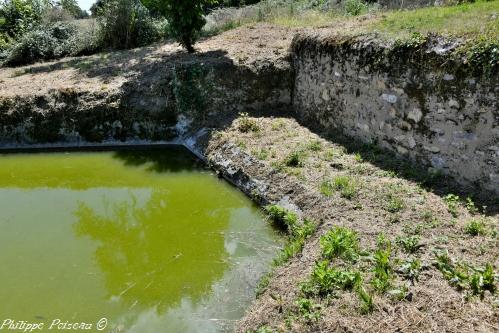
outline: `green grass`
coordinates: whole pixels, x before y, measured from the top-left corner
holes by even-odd
[[[351,199],[356,196],[358,191],[358,187],[356,181],[352,177],[348,176],[338,176],[330,180],[326,180],[321,183],[319,187],[319,191],[326,196],[332,196],[335,191],[338,191],[342,197],[347,199]]]
[[[496,16],[499,11],[499,1],[478,1],[474,3],[470,3],[454,6],[434,7],[422,8],[415,10],[400,10],[383,13],[380,19],[373,23],[369,28],[374,29],[386,35],[399,38],[410,37],[415,31],[422,34],[433,33],[448,35],[468,37],[486,36],[491,39],[499,39],[499,21]],[[495,12],[496,18],[492,19]]]
[[[285,158],[284,162],[285,166],[292,167],[303,167],[305,158],[306,157],[304,152],[300,150],[299,150],[292,152]]]

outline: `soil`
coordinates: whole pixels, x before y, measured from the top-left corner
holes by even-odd
[[[277,68],[290,65],[287,61],[289,48],[296,29],[277,27],[265,24],[247,26],[210,38],[203,40],[196,44],[197,53],[190,55],[173,42],[125,51],[102,53],[85,57],[66,58],[56,61],[15,68],[0,68],[0,94],[2,98],[15,97],[21,97],[29,95],[45,95],[52,90],[60,90],[70,88],[78,92],[107,92],[118,91],[126,82],[135,82],[138,76],[142,81],[147,82],[149,78],[143,73],[153,76],[158,72],[150,71],[151,67],[159,68],[177,59],[188,62],[194,59],[207,62],[219,59],[229,59],[234,63],[257,71],[260,67],[272,64]]]

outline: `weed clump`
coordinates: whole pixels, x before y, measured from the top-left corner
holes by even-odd
[[[321,237],[320,242],[322,250],[323,257],[327,259],[332,259],[336,257],[339,257],[344,259],[353,261],[357,259],[359,252],[359,241],[358,236],[356,232],[346,228],[342,227],[334,227],[332,230],[328,231],[325,235]]]
[[[391,242],[382,235],[378,238],[377,248],[374,254],[374,279],[370,282],[375,290],[381,293],[386,292],[391,286],[392,275],[393,269],[390,262],[391,252]]]
[[[472,236],[485,235],[487,234],[486,226],[484,221],[479,219],[473,219],[465,225],[464,230],[465,233]]]
[[[240,116],[239,121],[238,127],[239,131],[243,133],[254,132],[258,132],[260,131],[260,127],[256,121],[257,120],[251,119],[249,118],[248,113],[240,113],[239,116]]]
[[[343,270],[329,266],[329,261],[325,260],[326,261],[317,262],[311,275],[310,280],[302,284],[301,287],[302,292],[306,295],[313,295],[325,297],[339,290],[351,290],[355,287],[360,284],[362,280],[360,272],[351,270]]]
[[[270,220],[279,228],[285,230],[291,231],[296,226],[298,221],[298,217],[295,213],[291,212],[284,208],[277,205],[269,205],[264,208],[265,212],[269,215]]]
[[[348,176],[337,176],[332,181],[328,180],[321,183],[320,188],[321,193],[327,196],[331,196],[334,192],[334,191],[338,191],[342,197],[348,199],[352,199],[356,195],[358,190],[356,182],[352,178]]]
[[[407,253],[416,253],[419,249],[421,247],[420,243],[419,245],[420,237],[416,235],[412,235],[414,236],[410,236],[404,237],[400,236],[396,238],[396,244],[400,247]]]
[[[305,155],[303,151],[295,151],[293,152],[292,152],[285,158],[284,163],[287,167],[303,167],[304,163]]]

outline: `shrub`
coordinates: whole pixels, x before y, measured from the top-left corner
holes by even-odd
[[[367,11],[367,5],[363,2],[360,0],[347,0],[345,3],[345,11],[348,15],[355,16],[362,14]]]
[[[117,49],[125,49],[143,46],[147,45],[158,40],[165,35],[166,27],[166,22],[153,19],[148,9],[143,6],[140,0],[107,0],[98,11],[98,21],[100,29],[100,38],[103,46],[111,47]]]
[[[201,30],[205,24],[204,11],[204,7],[218,2],[214,0],[164,0],[160,1],[156,0],[142,0],[147,7],[159,12],[168,20],[169,24],[170,32],[177,41],[190,52],[194,52],[194,44],[199,37]]]
[[[76,27],[72,24],[64,22],[59,22],[49,25],[44,25],[37,29],[27,34],[16,44],[12,48],[7,56],[4,64],[11,65],[22,65],[32,63],[41,60],[47,60],[60,58],[66,56],[76,55],[80,53],[84,44],[80,38]]]

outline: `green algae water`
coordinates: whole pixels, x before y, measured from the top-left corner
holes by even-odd
[[[150,150],[126,150],[115,152],[84,152],[0,155],[0,330],[11,331],[29,325],[41,325],[39,332],[67,331],[92,332],[180,332],[223,332],[229,330],[253,299],[255,286],[279,248],[277,235],[263,220],[257,208],[241,193],[204,168],[186,151],[177,149],[154,149]]]

